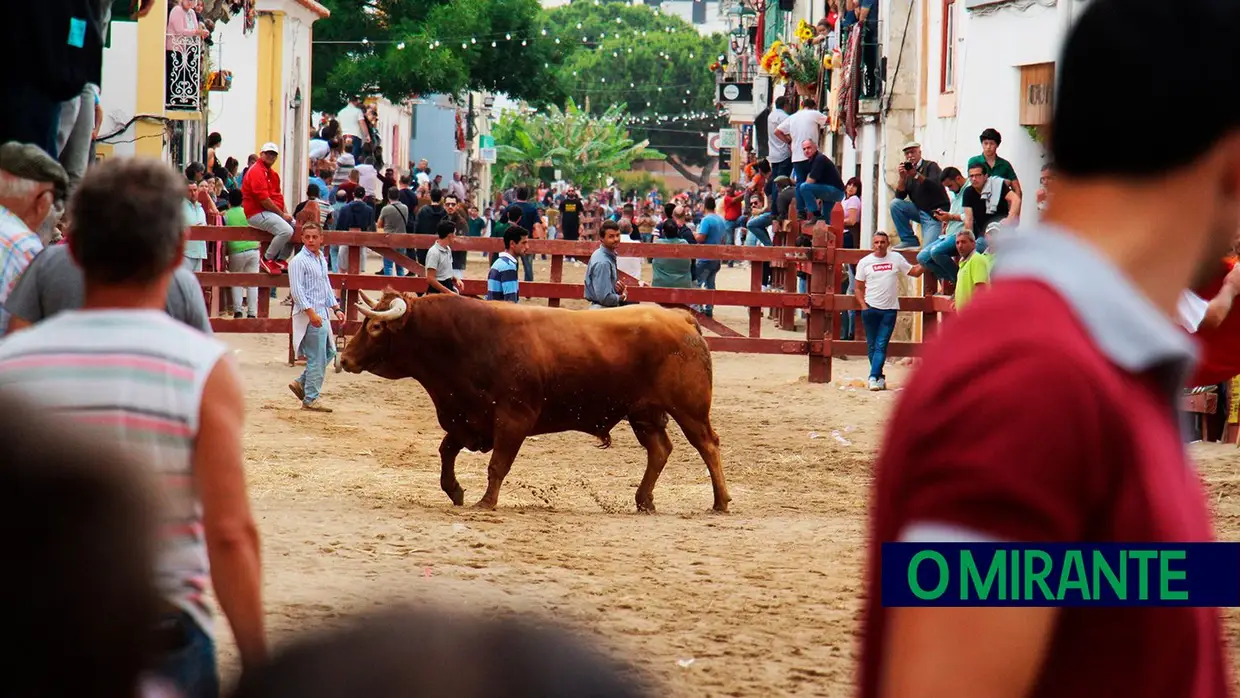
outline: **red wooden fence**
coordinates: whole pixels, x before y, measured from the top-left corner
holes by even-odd
[[[758,247],[621,243],[616,254],[627,257],[734,260],[751,262],[750,288],[746,291],[663,288],[629,285],[629,301],[676,305],[742,306],[748,308],[748,326],[744,332],[695,312],[713,352],[807,355],[809,382],[822,383],[831,381],[833,355],[865,355],[866,349],[859,321],[854,341],[837,340],[843,311],[860,309],[855,297],[838,293],[843,264],[856,264],[868,251],[836,248],[843,222],[842,209],[835,208],[831,228],[820,224],[813,232],[812,248],[785,246],[792,233],[778,233],[773,247]],[[333,325],[336,332],[354,333],[361,324],[357,291],[381,291],[388,286],[400,292],[424,292],[427,285],[422,267],[398,250],[430,248],[436,236],[328,231],[326,244],[350,247],[347,274],[331,274],[332,286],[344,290],[345,326]],[[291,320],[270,317],[270,288],[288,288],[286,275],[231,273],[208,269],[197,275],[206,292],[212,327],[218,333],[288,333],[292,363]],[[590,241],[530,240],[529,254],[551,255],[550,281],[521,282],[521,299],[542,298],[554,308],[564,299],[583,299],[583,285],[563,282],[564,257],[588,258],[598,245]],[[258,319],[235,319],[217,316],[230,305],[228,287],[260,287]],[[190,229],[190,239],[216,242],[246,240],[268,241],[271,235],[253,228],[201,226]],[[949,299],[927,295],[900,299],[901,310],[923,314],[925,335],[932,333],[939,312],[951,311]],[[360,255],[355,251],[363,245],[411,271],[411,276],[399,277],[360,273]],[[762,309],[769,309],[781,329],[795,329],[795,310],[808,311],[804,339],[762,337]],[[453,251],[498,252],[504,248],[502,238],[457,237]],[[796,293],[795,262],[809,261],[811,270],[807,294]],[[486,292],[485,273],[460,284],[462,295],[482,297]],[[910,342],[892,342],[887,355],[896,357],[913,356],[918,344]],[[762,292],[762,262],[772,263],[772,292]],[[788,228],[796,230],[795,212]],[[933,289],[932,278],[924,286]]]

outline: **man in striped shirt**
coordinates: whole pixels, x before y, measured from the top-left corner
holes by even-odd
[[[287,387],[302,401],[303,409],[320,412],[332,412],[330,408],[320,402],[319,397],[327,366],[335,354],[330,317],[342,322],[344,317],[329,279],[326,258],[321,251],[324,236],[321,227],[312,221],[302,224],[302,249],[291,261],[289,267],[290,288],[293,300],[293,340],[299,354],[305,357],[306,365],[302,374]]]
[[[487,280],[487,300],[504,301],[515,303],[519,302],[519,280],[517,259],[528,250],[528,233],[524,228],[514,224],[506,228],[503,236],[505,249],[491,267]]]
[[[156,581],[164,603],[159,624],[151,630],[160,643],[157,674],[173,683],[184,698],[218,698],[219,686],[211,606],[206,597],[211,585],[230,624],[245,670],[266,660],[258,534],[247,499],[243,466],[244,392],[226,345],[171,318],[164,311],[168,285],[181,260],[185,239],[183,212],[185,179],[165,164],[153,159],[111,159],[89,170],[70,201],[70,218],[90,223],[75,227],[68,246],[84,277],[86,286],[83,308],[65,311],[0,341],[0,387],[21,394],[65,423],[65,428],[89,433],[92,438],[115,443],[149,465],[158,479],[162,501]]]
[[[44,248],[36,232],[45,220],[53,216],[58,204],[63,200],[68,186],[68,178],[60,164],[34,145],[11,142],[0,146],[0,306],[5,302],[16,282],[35,256]],[[7,330],[10,314],[4,307],[0,308],[0,336]]]

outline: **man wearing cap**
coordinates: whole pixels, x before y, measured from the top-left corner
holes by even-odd
[[[899,165],[899,181],[896,192],[896,200],[892,202],[889,210],[901,241],[892,249],[898,250],[916,248],[921,245],[912,227],[913,222],[920,223],[922,240],[928,242],[937,240],[941,232],[942,224],[934,215],[937,211],[949,211],[950,202],[941,180],[942,173],[938,163],[922,159],[921,143],[911,142],[904,147],[905,160]]]
[[[292,253],[293,218],[286,210],[279,174],[272,169],[280,150],[275,143],[268,142],[262,146],[259,159],[245,174],[242,185],[243,200],[242,205],[249,225],[269,233],[273,236],[260,263],[264,271],[277,275],[287,268],[285,261]]]
[[[11,142],[0,145],[0,305],[5,302],[16,281],[37,254],[43,249],[44,243],[35,232],[45,222],[57,215],[68,187],[68,178],[62,166],[38,146]],[[0,306],[0,335],[7,331],[10,313]]]
[[[987,128],[979,135],[983,153],[973,157],[968,161],[966,171],[978,165],[985,165],[987,176],[998,177],[1007,180],[1012,190],[1016,192],[1017,196],[1023,196],[1021,187],[1014,169],[1010,162],[997,155],[997,150],[1002,141],[1002,135],[994,128]]]

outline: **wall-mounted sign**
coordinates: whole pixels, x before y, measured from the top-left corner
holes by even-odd
[[[725,103],[741,102],[748,103],[753,101],[754,90],[752,82],[724,82],[717,85],[717,101]]]
[[[1021,66],[1020,125],[1025,126],[1048,126],[1051,122],[1053,111],[1055,63],[1038,64]]]
[[[731,149],[738,148],[740,144],[739,133],[737,129],[721,129],[719,132],[719,149]]]
[[[483,147],[479,149],[479,160],[484,163],[489,164],[494,164],[497,160],[497,156],[496,149],[492,147],[490,148]]]
[[[712,132],[707,134],[706,138],[707,144],[707,155],[710,157],[717,157],[720,153],[720,132]]]

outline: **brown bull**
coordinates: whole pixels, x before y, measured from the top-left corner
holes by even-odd
[[[490,454],[487,490],[476,506],[494,509],[502,483],[527,436],[569,431],[587,432],[609,446],[611,429],[626,418],[648,456],[646,471],[635,497],[638,511],[654,512],[653,490],[673,448],[666,428],[669,414],[705,461],[712,483],[715,510],[725,512],[730,501],[721,466],[718,436],[710,424],[713,361],[695,320],[687,312],[643,305],[604,310],[576,311],[438,295],[416,297],[387,291],[377,303],[365,297],[357,306],[366,317],[360,330],[350,339],[341,358],[343,368],[352,373],[367,371],[387,379],[414,378],[428,391],[445,434],[440,446],[442,488],[456,505],[463,505],[464,493],[455,475],[455,460],[462,448]]]

